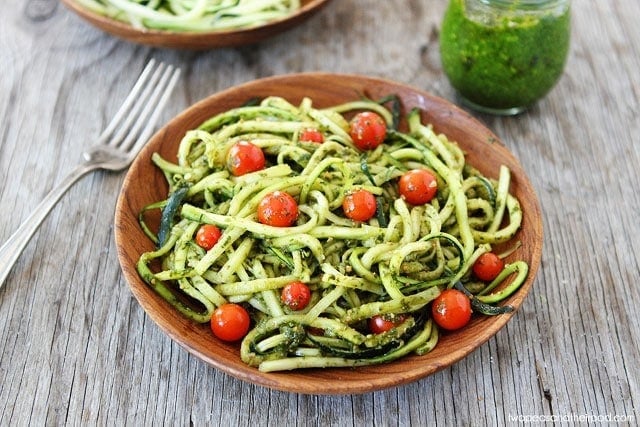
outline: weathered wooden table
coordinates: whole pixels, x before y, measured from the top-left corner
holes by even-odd
[[[427,378],[405,386],[354,396],[296,395],[247,384],[205,365],[167,338],[143,312],[122,278],[113,240],[113,210],[124,175],[99,172],[84,178],[65,196],[33,238],[0,291],[0,425],[120,424],[225,425],[429,425],[438,424],[487,425],[540,420],[639,422],[640,414],[640,263],[640,176],[640,108],[640,3],[636,0],[601,1],[573,0],[572,47],[565,74],[554,90],[526,114],[506,118],[478,115],[519,158],[537,190],[542,205],[545,233],[543,262],[532,291],[514,319],[492,339],[462,361]],[[438,48],[439,29],[445,2],[390,0],[336,0],[302,26],[254,46],[195,52],[157,49],[126,43],[92,28],[54,0],[4,0],[0,22],[0,242],[6,240],[50,188],[80,159],[80,153],[111,117],[147,60],[152,57],[183,67],[183,78],[162,118],[164,122],[199,99],[230,86],[264,76],[301,71],[349,72],[391,78],[454,100],[453,92],[442,72]]]

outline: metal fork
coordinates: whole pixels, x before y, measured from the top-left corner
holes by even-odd
[[[162,110],[179,78],[180,69],[170,65],[159,63],[152,59],[145,68],[122,105],[106,128],[98,138],[98,142],[83,154],[85,161],[72,170],[70,174],[51,190],[29,216],[0,249],[0,288],[2,287],[12,267],[37,229],[51,210],[71,186],[87,173],[99,169],[115,171],[122,170],[129,166],[141,148],[151,135]]]

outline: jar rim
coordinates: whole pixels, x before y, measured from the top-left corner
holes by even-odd
[[[513,7],[518,7],[523,9],[553,6],[557,5],[568,4],[570,0],[479,0],[480,2],[490,6]]]

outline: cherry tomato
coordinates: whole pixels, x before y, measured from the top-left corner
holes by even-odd
[[[227,303],[218,307],[214,312],[211,318],[211,328],[215,336],[224,341],[236,341],[242,339],[248,332],[250,324],[250,317],[246,309],[237,304],[231,303]]]
[[[298,216],[298,205],[294,198],[288,193],[281,191],[275,191],[266,195],[260,202],[257,209],[258,219],[262,224],[279,227],[288,227],[295,223]]]
[[[220,229],[216,225],[210,224],[204,224],[197,231],[195,240],[198,245],[206,250],[210,249],[217,243],[220,238],[222,233]]]
[[[239,141],[230,148],[227,157],[227,167],[234,176],[240,176],[245,174],[263,169],[265,166],[265,157],[261,148],[247,141]]]
[[[299,138],[300,141],[320,143],[324,142],[324,135],[319,130],[312,128],[306,128],[301,131]]]
[[[484,281],[493,281],[500,273],[504,267],[504,262],[502,259],[492,252],[486,252],[479,256],[475,262],[472,269],[476,277]]]
[[[295,311],[304,309],[309,303],[311,299],[311,292],[308,286],[304,283],[300,281],[294,281],[285,286],[282,290],[281,295],[281,301],[291,309]]]
[[[376,212],[376,200],[374,195],[368,191],[363,189],[361,189],[348,193],[343,201],[342,207],[345,215],[349,218],[358,221],[366,221],[372,218]]]
[[[395,327],[401,323],[405,320],[405,315],[376,315],[368,319],[368,326],[370,331],[375,334],[380,334],[388,331]]]
[[[409,203],[413,205],[420,205],[425,204],[432,200],[437,192],[437,181],[434,175],[430,171],[423,169],[415,169],[409,171],[402,175],[399,181],[399,191],[402,197]]]
[[[350,128],[349,133],[356,147],[362,150],[369,150],[374,149],[380,145],[385,139],[387,131],[386,124],[383,118],[375,112],[366,111],[356,114],[350,122]]]
[[[464,327],[470,320],[472,312],[470,299],[463,293],[455,289],[446,289],[432,302],[432,315],[435,322],[444,329],[449,330],[455,330]]]
[[[306,330],[309,334],[317,336],[324,336],[325,332],[323,329],[314,327],[307,327]]]

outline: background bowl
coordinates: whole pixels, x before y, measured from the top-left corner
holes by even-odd
[[[194,128],[213,115],[241,105],[251,98],[279,95],[296,104],[305,96],[310,97],[315,107],[325,107],[356,99],[364,95],[372,99],[378,99],[390,94],[397,94],[401,99],[405,113],[416,106],[422,110],[422,123],[432,123],[435,130],[458,142],[467,155],[467,161],[487,176],[496,178],[502,163],[512,171],[511,191],[520,201],[523,213],[523,225],[516,238],[523,244],[509,259],[522,259],[530,265],[529,275],[519,290],[505,302],[518,309],[531,288],[541,260],[543,230],[539,203],[531,184],[520,164],[493,133],[467,113],[447,101],[420,90],[391,81],[354,75],[309,73],[279,76],[253,81],[215,94],[188,108],[155,134],[128,171],[116,206],[115,235],[119,258],[124,275],[133,293],[145,311],[163,331],[188,351],[205,362],[239,379],[275,389],[312,394],[362,393],[404,384],[427,376],[458,361],[492,337],[508,322],[515,312],[497,316],[475,316],[465,328],[454,333],[443,333],[435,349],[424,356],[411,355],[387,364],[351,369],[317,369],[275,373],[263,373],[239,360],[239,344],[223,343],[214,337],[208,325],[199,325],[183,317],[141,280],[136,271],[136,262],[142,253],[153,249],[153,244],[144,234],[138,224],[138,214],[144,205],[166,198],[167,188],[164,176],[149,160],[153,152],[159,152],[164,158],[174,161],[179,143],[186,131]]]
[[[259,26],[244,29],[203,32],[182,32],[135,28],[128,24],[96,13],[87,9],[74,0],[61,0],[64,4],[81,17],[94,26],[110,34],[132,42],[159,47],[199,50],[221,47],[237,46],[257,43],[300,24],[331,1],[329,0],[301,0],[301,8],[288,16]]]

